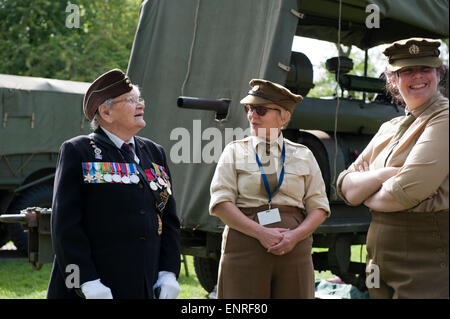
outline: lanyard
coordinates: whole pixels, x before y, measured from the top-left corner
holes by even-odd
[[[275,188],[273,192],[270,192],[270,189],[267,177],[264,171],[263,167],[261,163],[258,155],[252,143],[252,147],[255,153],[257,163],[261,172],[261,173],[265,187],[267,193],[269,198],[268,199],[269,209],[271,209],[271,207],[272,195],[277,192],[281,185],[283,181],[284,177],[285,152],[285,144],[283,139],[283,147],[281,156],[282,162],[282,168],[279,179],[277,187]]]

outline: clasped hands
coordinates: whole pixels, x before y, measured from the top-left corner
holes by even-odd
[[[299,240],[296,237],[293,231],[289,229],[283,228],[269,228],[263,226],[261,230],[260,235],[258,239],[263,247],[267,249],[267,252],[271,253],[275,255],[283,255],[289,253],[295,246]]]

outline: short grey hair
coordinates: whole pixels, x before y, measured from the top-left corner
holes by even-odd
[[[99,126],[99,115],[97,111],[90,123],[90,125],[91,129],[95,131]],[[102,103],[108,107],[112,107],[114,105],[113,98],[110,98],[106,100]],[[136,91],[139,96],[140,94],[140,90],[138,86],[137,85],[133,85],[133,90]]]
[[[92,120],[91,119],[90,125],[91,129],[95,131],[99,126],[99,116],[98,112],[96,112]],[[112,107],[114,103],[112,98],[108,98],[110,99],[105,100],[102,104],[106,105],[108,107]]]

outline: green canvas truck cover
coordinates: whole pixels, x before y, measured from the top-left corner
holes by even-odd
[[[0,157],[18,154],[57,153],[63,141],[77,135],[90,133],[89,123],[84,118],[82,107],[83,97],[90,83],[20,76],[0,74]]]

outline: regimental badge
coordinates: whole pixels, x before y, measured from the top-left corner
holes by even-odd
[[[94,152],[95,159],[101,160],[102,158],[101,151],[102,153],[101,149],[96,146],[94,140],[92,139],[91,138],[90,143],[91,147],[93,148]]]
[[[102,150],[97,147],[96,147],[94,148],[95,158],[101,160],[102,158],[101,151]]]
[[[420,53],[420,49],[417,45],[413,44],[409,47],[409,49],[408,50],[411,55],[416,55]]]

